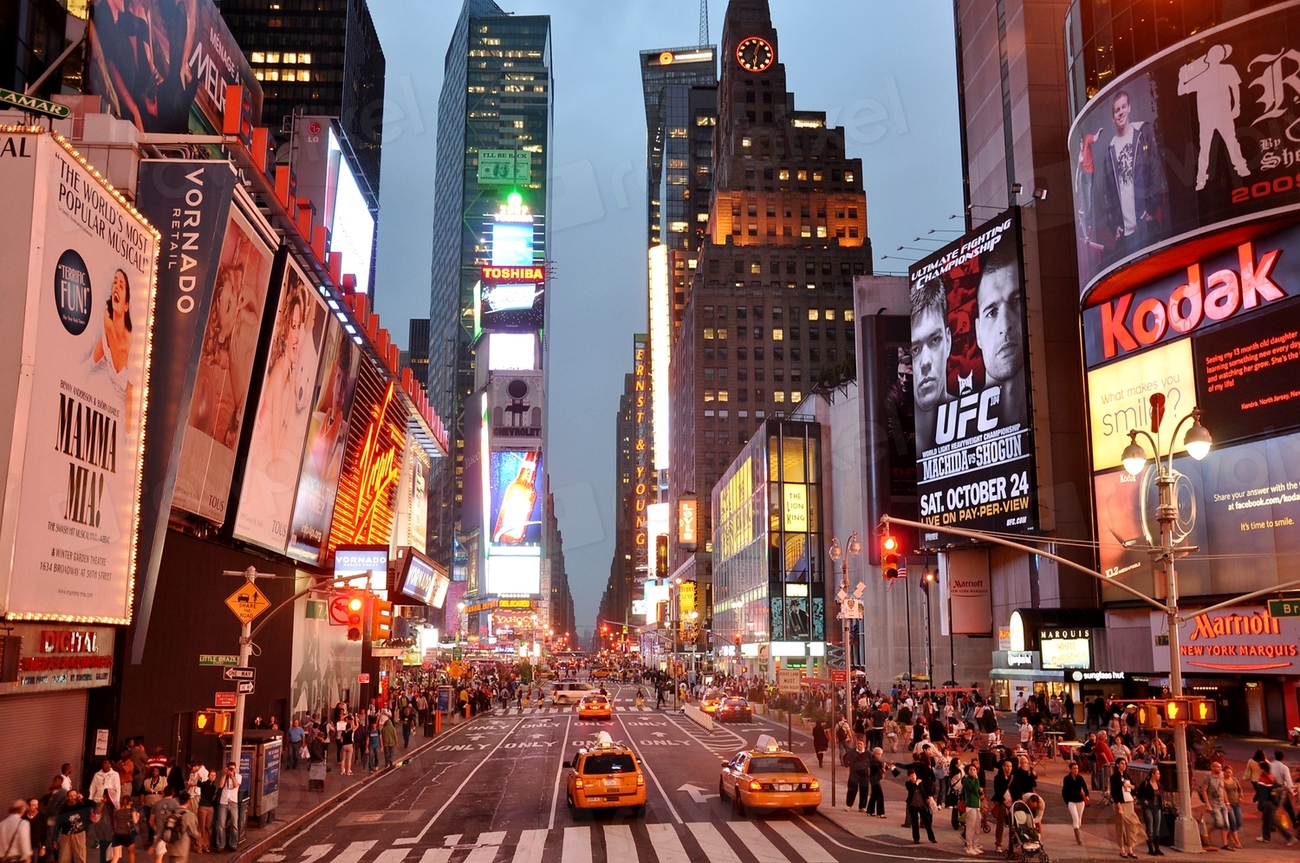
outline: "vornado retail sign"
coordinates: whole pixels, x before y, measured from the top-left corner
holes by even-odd
[[[1291,0],[1200,32],[1116,77],[1084,106],[1074,123],[1068,140],[1073,163],[1080,286],[1087,305],[1131,287],[1122,269],[1142,257],[1170,250],[1176,256],[1178,244],[1191,237],[1300,209],[1300,2]]]
[[[0,364],[11,377],[0,387],[0,415],[7,424],[0,461],[7,474],[0,525],[0,555],[7,563],[0,575],[0,609],[10,620],[51,618],[83,622],[128,623],[131,613],[141,481],[142,428],[148,403],[144,390],[150,360],[158,234],[58,136],[12,128],[0,130],[0,193],[7,207],[0,225],[0,272],[4,273],[11,313],[0,317]]]

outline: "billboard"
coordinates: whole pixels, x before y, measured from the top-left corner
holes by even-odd
[[[444,569],[422,554],[413,551],[407,554],[405,566],[398,579],[398,593],[434,608],[443,608],[450,583],[450,579]]]
[[[1190,339],[1182,339],[1088,372],[1087,377],[1093,469],[1100,470],[1120,466],[1123,452],[1130,442],[1129,430],[1146,429],[1151,425],[1150,397],[1156,393],[1164,394],[1167,413],[1177,420],[1197,404]],[[1178,451],[1183,452],[1182,441],[1177,441]]]
[[[494,550],[485,562],[486,570],[483,592],[490,595],[535,595],[541,593],[541,557],[538,549],[516,549]]]
[[[145,3],[123,3],[112,0],[92,0],[88,33],[87,79],[90,92],[104,97],[114,114],[146,132],[212,134],[221,131],[227,85],[242,85],[251,99],[251,117],[256,121],[262,115],[262,90],[242,52],[212,0],[161,0]]]
[[[1300,45],[1300,3],[1288,1],[1207,29],[1121,74],[1089,101],[1073,123],[1069,138],[1073,168],[1080,285],[1084,298],[1107,276],[1138,257],[1225,226],[1294,210],[1300,205],[1300,172],[1297,161],[1300,121],[1300,100],[1294,80],[1297,49]]]
[[[540,330],[544,323],[545,290],[543,281],[527,282],[516,278],[508,281],[483,281],[476,283],[476,331],[525,330]]]
[[[388,583],[388,548],[384,546],[341,546],[335,549],[334,560],[334,580],[339,581],[355,578],[348,586],[363,587],[386,595]],[[366,580],[354,577],[366,575]]]
[[[361,352],[334,319],[330,320],[315,391],[315,396],[293,509],[286,552],[290,557],[309,563],[319,563],[327,542],[334,511],[339,474],[347,441],[348,421],[355,392]]]
[[[397,546],[410,546],[424,554],[427,546],[428,500],[428,480],[431,464],[430,458],[415,435],[408,434],[406,450],[402,460],[402,469],[398,493],[396,521],[392,543]]]
[[[495,222],[490,226],[491,242],[491,264],[495,267],[530,267],[534,262],[534,241],[535,229],[530,217],[527,222]]]
[[[356,292],[370,294],[370,276],[375,236],[375,218],[365,197],[362,193],[355,174],[343,152],[334,130],[330,126],[328,133],[329,183],[327,191],[327,224],[330,230],[329,251],[342,253],[344,271],[356,275]]]
[[[917,486],[923,523],[1005,532],[1024,532],[1036,529],[1034,459],[1027,366],[1028,347],[1018,210],[1010,210],[910,267],[912,377],[917,457]],[[939,532],[925,531],[922,545],[940,545],[945,541]]]
[[[489,472],[490,478],[488,514],[491,546],[488,555],[495,555],[498,547],[518,548],[529,547],[540,548],[542,540],[542,499],[538,489],[543,475],[541,452],[534,450],[495,450],[489,454]]]
[[[492,374],[488,386],[490,409],[491,436],[492,442],[512,446],[519,446],[535,443],[540,446],[542,435],[543,402],[542,371],[516,371]]]
[[[234,529],[235,537],[281,552],[287,544],[294,495],[298,486],[303,447],[314,401],[318,367],[331,317],[323,299],[291,259],[284,268],[284,276],[266,368],[243,479]]]
[[[329,547],[356,544],[389,544],[395,526],[398,488],[406,445],[407,414],[398,394],[396,381],[384,381],[370,363],[362,363],[357,383],[344,460],[337,487],[337,499],[329,540]]]
[[[140,661],[148,628],[181,451],[183,419],[187,417],[196,377],[203,329],[207,321],[214,279],[236,178],[232,164],[220,161],[145,160],[140,163],[136,204],[141,214],[162,232],[149,385],[151,406],[145,431],[140,528],[140,587],[132,662]]]
[[[224,523],[236,452],[244,418],[254,358],[256,354],[273,255],[237,207],[231,208],[216,273],[212,301],[204,334],[178,470],[173,506],[219,525]]]
[[[0,455],[7,470],[0,513],[0,554],[7,562],[0,576],[4,614],[10,619],[53,618],[126,624],[131,618],[142,473],[142,429],[148,420],[145,390],[150,362],[159,235],[59,137],[13,129],[0,134],[0,185],[5,203],[5,218],[0,221],[0,273],[11,310],[0,323],[0,354],[6,374],[0,386]]]

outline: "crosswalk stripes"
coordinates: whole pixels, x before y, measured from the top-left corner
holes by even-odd
[[[645,825],[653,846],[659,858],[659,863],[690,863],[674,826],[667,823],[654,823]]]
[[[311,845],[297,858],[265,854],[257,863],[303,863],[310,860],[322,863],[544,863],[593,863],[603,845],[603,859],[611,863],[689,863],[686,841],[698,847],[702,858],[713,863],[741,863],[743,857],[761,863],[834,863],[835,857],[810,833],[793,820],[765,819],[760,824],[751,820],[728,822],[699,821],[682,824],[637,822],[632,824],[585,825],[515,831],[490,831],[477,834],[452,834],[429,838],[436,845],[422,850],[406,847],[377,847],[377,840],[354,841],[344,846]],[[340,846],[342,850],[329,857]]]
[[[497,708],[493,710],[492,715],[498,717],[510,717],[544,715],[576,715],[576,706],[568,706],[555,707]],[[655,708],[644,706],[640,707],[630,706],[619,706],[615,705],[613,709],[614,713],[652,713],[656,712]]]
[[[591,863],[592,859],[591,838],[591,828],[583,826],[566,827],[563,836],[563,863]]]

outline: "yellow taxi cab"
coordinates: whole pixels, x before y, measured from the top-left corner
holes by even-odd
[[[579,719],[612,719],[612,704],[607,695],[593,694],[584,697],[579,701],[577,711]]]
[[[645,811],[646,797],[645,780],[638,762],[631,749],[613,742],[608,732],[600,731],[596,738],[595,745],[588,749],[580,749],[574,759],[563,763],[566,774],[567,803],[570,808],[589,809],[632,806],[634,817],[642,817]]]
[[[754,749],[739,752],[732,761],[723,764],[719,781],[719,792],[722,802],[731,797],[736,814],[741,815],[748,809],[802,809],[805,814],[814,814],[822,801],[820,783],[809,771],[802,759],[782,747],[772,736],[761,734]]]
[[[715,690],[706,693],[700,702],[700,709],[707,714],[715,714],[720,704],[724,701],[726,697],[725,693]]]
[[[590,677],[598,679],[604,679],[610,677],[610,670],[606,667],[597,667],[590,672]]]

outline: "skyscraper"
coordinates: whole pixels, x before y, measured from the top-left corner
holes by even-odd
[[[278,134],[295,111],[308,115],[337,116],[370,188],[365,190],[377,201],[380,181],[380,159],[384,93],[385,59],[366,0],[215,0],[228,27],[243,50],[263,88],[262,124]]]
[[[854,353],[852,276],[870,272],[871,260],[860,160],[846,158],[842,128],[827,128],[825,113],[796,110],[780,58],[778,40],[766,0],[732,0],[725,18],[707,238],[699,253],[671,363],[670,500],[674,504],[689,492],[706,499],[722,473],[764,418],[793,409],[818,380],[852,366]],[[696,582],[700,615],[709,614],[710,553],[705,545],[690,553],[673,544],[669,567],[675,577]],[[699,532],[707,538],[713,529],[707,508],[701,508]]]
[[[445,59],[445,79],[439,106],[429,330],[429,399],[439,414],[447,418],[452,455],[431,479],[430,548],[436,558],[447,562],[463,555],[487,562],[490,537],[473,537],[471,550],[456,552],[456,545],[485,524],[484,512],[464,502],[484,497],[469,485],[482,479],[466,461],[466,436],[481,434],[482,414],[476,393],[489,384],[493,370],[541,370],[546,261],[548,256],[549,148],[551,133],[550,19],[546,16],[510,16],[490,0],[466,0]],[[486,591],[493,567],[485,567],[482,584],[470,577],[470,596]],[[479,462],[490,454],[474,440]],[[469,561],[466,570],[478,573],[477,563]],[[537,487],[544,490],[543,477],[537,476]],[[491,356],[485,368],[475,364]]]

